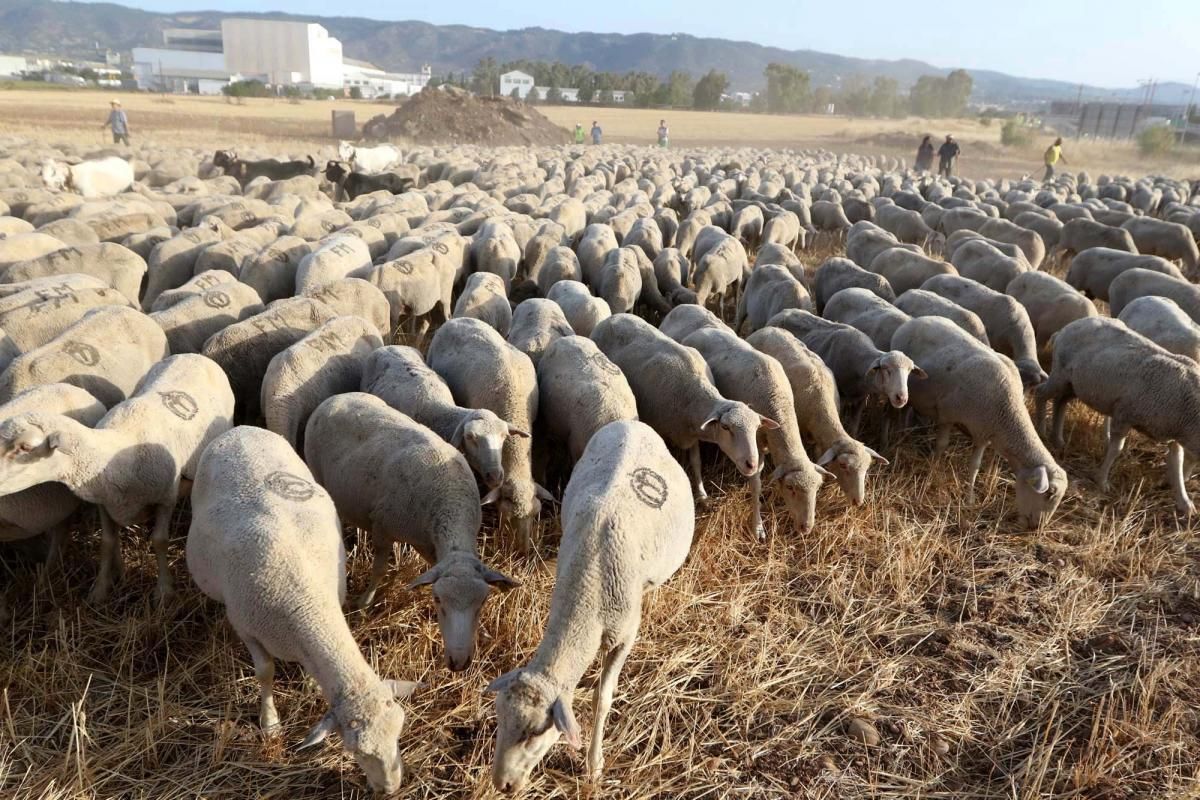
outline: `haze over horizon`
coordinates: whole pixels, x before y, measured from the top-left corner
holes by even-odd
[[[345,0],[334,7],[318,0],[290,0],[287,9],[246,0],[132,0],[121,4],[156,12],[215,11],[230,13],[279,11],[297,15],[344,16],[462,25],[503,30],[537,27],[573,32],[688,34],[696,36],[740,40],[792,50],[812,50],[869,59],[918,59],[940,67],[994,70],[1021,77],[1054,79],[1112,88],[1127,88],[1149,78],[1191,84],[1200,70],[1200,3],[1195,0],[1141,0],[1135,18],[1114,14],[1082,0],[1048,3],[1043,0],[1009,0],[1003,4],[928,5],[923,16],[915,13],[913,5],[879,0],[860,0],[852,6],[785,0],[760,0],[753,15],[731,16],[729,3],[712,0],[649,3],[624,0],[594,5],[568,5],[548,0],[530,0],[517,6],[472,0],[424,6],[415,14],[394,14],[389,7],[363,0]]]

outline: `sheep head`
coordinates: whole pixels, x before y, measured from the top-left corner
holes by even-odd
[[[717,403],[700,428],[700,439],[714,443],[730,458],[741,473],[747,477],[756,474],[760,467],[759,453],[756,438],[759,427],[770,430],[779,428],[778,423],[760,415],[741,402],[724,400]]]
[[[0,425],[0,496],[11,494],[41,483],[59,480],[62,470],[61,460],[65,457],[60,451],[61,435],[46,415],[26,414],[3,421]]]
[[[455,672],[467,669],[473,660],[478,619],[482,606],[494,587],[505,591],[520,586],[519,582],[485,565],[473,554],[454,553],[409,583],[408,588],[413,589],[423,586],[430,587],[446,654],[447,667]]]
[[[524,786],[531,772],[562,735],[573,749],[581,746],[581,733],[573,714],[571,692],[558,686],[548,677],[523,668],[511,671],[494,680],[487,688],[487,692],[496,694],[497,721],[496,748],[492,772],[493,783],[497,789],[506,792],[515,792]]]

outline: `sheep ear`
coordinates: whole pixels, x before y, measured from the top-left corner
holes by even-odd
[[[1028,479],[1030,485],[1037,494],[1043,494],[1047,492],[1049,488],[1049,483],[1048,472],[1045,466],[1043,465],[1037,467]]]
[[[406,588],[412,590],[424,586],[433,584],[440,576],[440,571],[438,567],[434,566],[407,584]]]
[[[495,694],[501,692],[518,679],[524,668],[517,668],[505,673],[495,679],[485,688],[484,692],[490,694]]]
[[[302,750],[314,746],[323,742],[334,729],[337,723],[334,713],[331,709],[325,716],[312,727],[304,739],[299,745],[297,749]]]
[[[818,465],[814,465],[817,472],[825,478],[829,478],[836,477],[833,473],[829,471]]]
[[[499,500],[501,496],[501,491],[502,487],[497,487],[490,490],[481,500],[481,506],[486,506]]]
[[[563,735],[568,745],[574,749],[579,749],[581,745],[581,735],[579,727],[574,717],[569,699],[561,696],[554,701],[551,710],[555,726]]]
[[[451,436],[449,442],[454,448],[458,449],[462,448],[464,432],[466,421],[465,419],[459,423]]]
[[[704,423],[700,426],[700,430],[703,431],[710,425],[715,423],[719,423],[720,419],[720,415],[714,415],[705,420]]]
[[[910,374],[914,377],[921,379],[927,379],[928,375],[921,367],[914,365],[912,370]]]
[[[816,464],[818,467],[822,467],[832,461],[836,456],[835,450],[831,447],[824,452],[817,461]]]
[[[864,446],[864,448],[869,455],[875,460],[885,465],[890,465],[889,460],[870,448]]]
[[[425,685],[421,682],[401,680],[385,679],[384,684],[391,692],[394,699],[399,700],[408,700],[418,690],[425,688]]]
[[[554,495],[539,484],[535,483],[534,488],[536,497],[541,500],[554,503],[558,502]]]
[[[764,416],[759,415],[760,426],[767,430],[776,430],[780,428],[779,423],[774,420]]]
[[[782,477],[785,473],[784,467],[776,467],[762,484],[769,486]]]
[[[523,430],[510,425],[508,428],[508,435],[523,438],[532,438],[529,432]]]
[[[481,576],[485,582],[501,590],[506,591],[522,586],[520,582],[500,572],[485,565],[481,565],[480,570]]]

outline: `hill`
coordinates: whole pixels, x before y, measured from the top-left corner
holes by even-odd
[[[133,46],[158,44],[164,27],[219,27],[222,17],[237,16],[317,21],[343,42],[346,56],[371,61],[388,70],[411,71],[423,63],[432,63],[436,72],[469,70],[482,58],[490,56],[501,62],[521,59],[586,63],[596,70],[621,72],[637,70],[665,77],[673,70],[685,70],[697,76],[713,67],[728,74],[733,90],[757,90],[764,86],[763,71],[769,62],[783,62],[811,72],[814,86],[833,85],[852,76],[894,78],[905,89],[921,75],[945,75],[954,67],[938,67],[918,60],[870,60],[808,50],[790,51],[751,43],[678,34],[649,34],[573,33],[537,28],[501,31],[458,25],[437,25],[416,21],[382,21],[353,17],[303,17],[279,13],[235,15],[209,11],[162,14],[106,3],[48,2],[41,0],[0,0],[0,51],[38,53],[82,57],[107,48],[127,53]],[[1080,85],[1061,81],[1020,77],[987,70],[969,70],[975,82],[974,101],[987,103],[1026,102],[1076,98]],[[1112,89],[1084,87],[1085,98],[1136,101],[1142,97],[1142,88]],[[1165,103],[1186,103],[1190,87],[1176,82],[1160,85],[1155,100]]]

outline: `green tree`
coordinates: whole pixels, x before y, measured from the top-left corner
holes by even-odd
[[[598,102],[602,105],[609,106],[614,105],[613,89],[605,88],[599,94]]]
[[[1145,129],[1138,134],[1137,141],[1139,151],[1144,155],[1165,155],[1174,149],[1176,141],[1176,135],[1172,128],[1166,125],[1157,125]]]
[[[659,104],[677,108],[684,108],[692,105],[694,86],[690,74],[684,71],[675,70],[671,73],[668,79],[659,86],[656,99]]]
[[[363,99],[363,93],[361,87],[357,86],[350,87],[349,95],[350,99],[354,99],[359,100]]]
[[[827,86],[816,87],[812,94],[812,108],[816,113],[825,114],[830,104],[835,104],[835,99],[831,88]]]
[[[715,70],[711,70],[698,81],[693,92],[693,104],[697,109],[710,110],[718,107],[729,83],[727,76]]]
[[[875,116],[884,117],[898,116],[900,107],[899,88],[897,81],[880,76],[875,78],[872,88],[868,105],[869,113]]]
[[[808,73],[786,64],[771,62],[764,71],[767,82],[767,108],[773,113],[799,113],[808,109],[810,98],[810,77]]]
[[[558,105],[562,104],[562,92],[557,84],[552,83],[547,90],[546,103],[552,105]]]
[[[592,102],[596,94],[593,77],[589,75],[585,81],[583,81],[579,87],[578,98],[579,102],[584,103],[588,103]]]
[[[499,77],[502,72],[493,57],[487,57],[478,62],[473,72],[471,88],[477,95],[496,96],[499,92]]]
[[[968,101],[973,88],[973,79],[964,69],[956,69],[947,76],[945,86],[943,104],[943,113],[947,116],[962,116],[966,113]]]
[[[768,109],[766,95],[760,92],[753,95],[748,106],[748,110],[753,113],[765,113]]]

